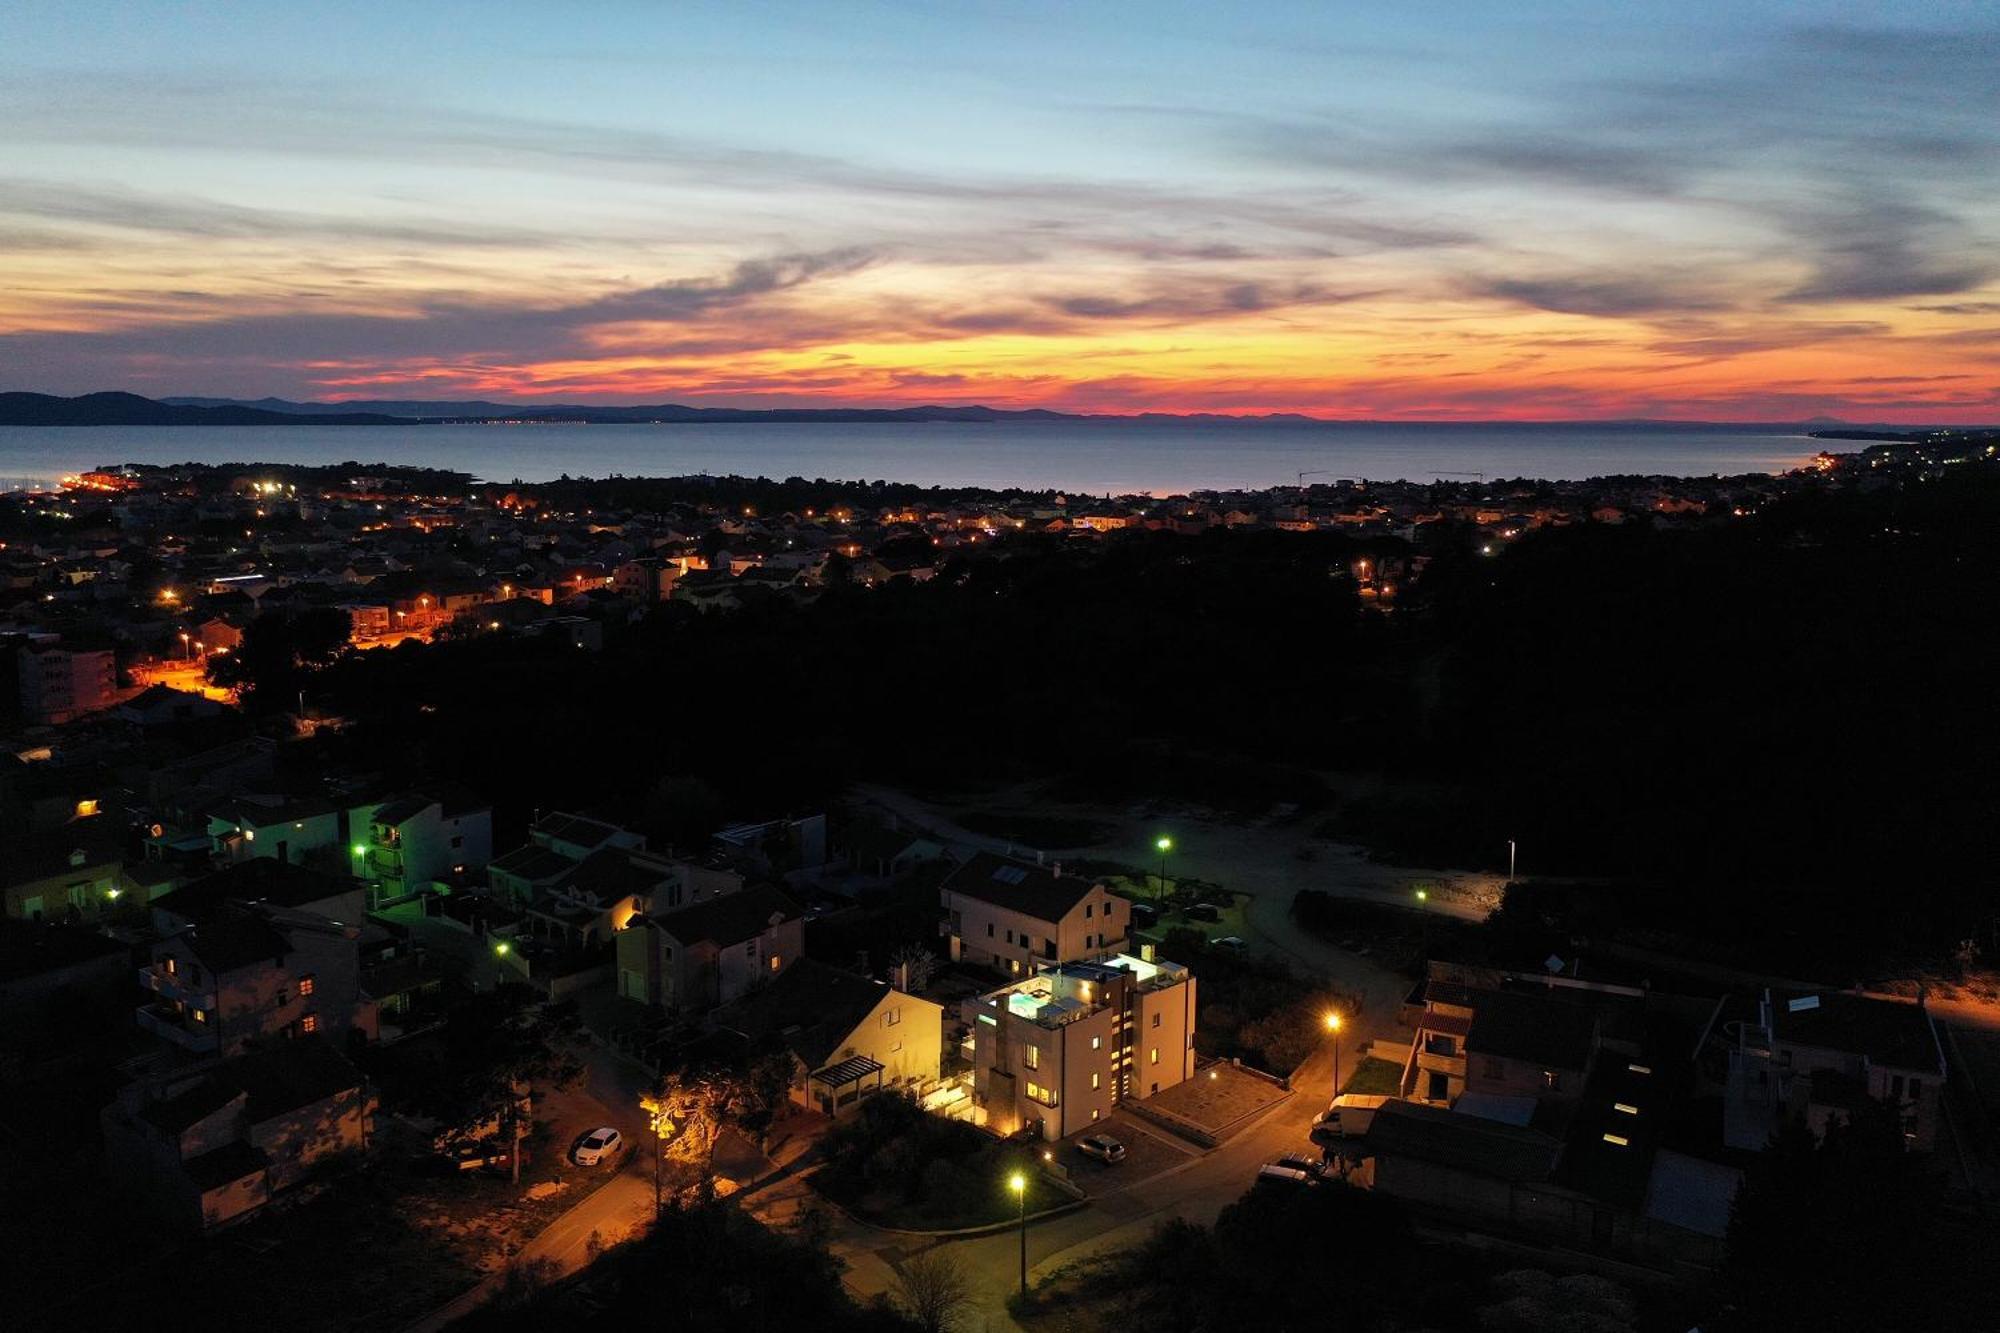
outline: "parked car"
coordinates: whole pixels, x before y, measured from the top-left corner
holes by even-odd
[[[1199,903],[1185,909],[1184,916],[1189,920],[1213,923],[1220,921],[1220,912],[1213,904]]]
[[[1257,1173],[1257,1183],[1271,1182],[1276,1184],[1295,1185],[1316,1185],[1319,1178],[1316,1174],[1274,1162],[1262,1166]]]
[[[1238,952],[1247,949],[1247,942],[1240,937],[1228,936],[1217,938],[1211,942],[1213,947]]]
[[[1094,1134],[1081,1139],[1076,1145],[1079,1152],[1109,1165],[1122,1161],[1127,1156],[1127,1149],[1122,1142],[1108,1135]]]
[[[1325,1163],[1318,1159],[1296,1154],[1287,1154],[1276,1159],[1272,1165],[1303,1172],[1316,1180],[1324,1179],[1326,1173]]]
[[[616,1128],[600,1127],[589,1132],[577,1144],[573,1151],[573,1159],[578,1166],[595,1166],[615,1156],[623,1144],[622,1136]]]

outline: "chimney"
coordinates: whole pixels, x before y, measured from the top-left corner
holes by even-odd
[[[1059,860],[1054,863],[1053,870],[1054,877],[1058,879],[1062,877],[1062,864]]]
[[[909,978],[909,965],[907,961],[897,963],[893,970],[892,985],[895,990],[905,993],[910,993]]]
[[[860,949],[857,954],[856,970],[865,975],[869,973],[869,951]]]

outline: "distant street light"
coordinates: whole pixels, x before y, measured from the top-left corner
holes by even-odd
[[[1019,1283],[1021,1295],[1025,1298],[1027,1294],[1027,1252],[1025,1222],[1025,1203],[1027,1180],[1024,1173],[1016,1171],[1009,1178],[1008,1185],[1017,1198],[1019,1213]]]
[[[1516,871],[1516,841],[1510,838],[1508,842],[1509,854],[1509,865],[1508,882],[1512,883],[1515,879]]]
[[[511,953],[511,944],[506,941],[500,941],[495,944],[493,951],[496,961],[495,977],[496,981],[496,991],[505,981],[504,969],[505,965],[503,960]]]
[[[1167,886],[1167,857],[1173,846],[1173,840],[1168,836],[1162,835],[1156,839],[1155,845],[1160,855],[1159,892],[1158,897],[1163,899]]]
[[[1341,1088],[1339,1059],[1340,1055],[1339,1033],[1341,1028],[1341,1021],[1338,1013],[1329,1011],[1324,1017],[1323,1024],[1332,1037],[1333,1055],[1333,1098],[1337,1100]]]

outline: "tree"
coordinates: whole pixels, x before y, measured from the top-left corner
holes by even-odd
[[[345,652],[352,626],[348,614],[335,608],[325,607],[296,611],[271,611],[257,616],[246,628],[234,653],[213,655],[207,661],[207,676],[213,683],[241,688],[252,707],[279,707],[293,699],[313,674],[333,664]]]
[[[921,994],[928,986],[935,975],[938,965],[938,958],[922,945],[914,942],[900,947],[891,957],[892,969],[906,969],[907,977],[904,988],[909,994]]]
[[[704,1047],[683,1053],[680,1064],[663,1071],[652,1092],[641,1101],[648,1114],[664,1118],[665,1139],[660,1146],[668,1158],[695,1168],[694,1196],[700,1201],[712,1197],[714,1148],[724,1128],[735,1126],[762,1136],[790,1090],[793,1057],[782,1051],[745,1059],[742,1053]]]
[[[572,1004],[547,1004],[525,986],[509,985],[471,996],[448,1012],[435,1042],[427,1045],[428,1058],[401,1061],[393,1067],[394,1082],[400,1085],[401,1100],[445,1127],[441,1136],[449,1149],[495,1139],[509,1144],[518,1181],[520,1143],[531,1116],[531,1093],[534,1085],[568,1087],[582,1076],[583,1027]]]
[[[924,1333],[947,1333],[955,1324],[960,1313],[971,1304],[971,1286],[963,1267],[953,1252],[942,1246],[935,1246],[906,1260],[896,1271],[895,1284],[898,1303]]]

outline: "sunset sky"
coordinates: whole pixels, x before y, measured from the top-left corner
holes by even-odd
[[[337,398],[396,397],[758,405],[951,402],[1101,411],[1273,411],[1407,419],[1605,417],[1992,421],[2000,416],[2000,16],[1990,1],[1886,4],[1105,4],[423,3],[310,5],[12,0],[0,7],[0,389]]]

